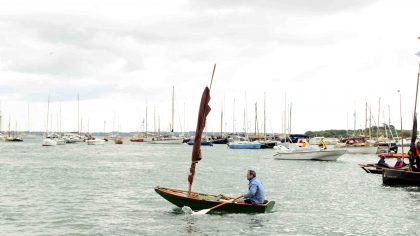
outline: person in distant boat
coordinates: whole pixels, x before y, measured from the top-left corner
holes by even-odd
[[[417,172],[420,168],[419,169],[420,165],[420,142],[418,142],[416,143],[415,156],[415,162],[417,170]]]
[[[242,199],[241,199],[236,202],[242,202],[250,204],[263,204],[265,200],[265,191],[263,186],[261,182],[256,176],[256,172],[253,170],[248,170],[246,176],[249,182],[248,188],[248,192],[242,195]]]
[[[298,146],[302,148],[308,147],[307,146],[307,142],[304,140],[300,139],[298,143],[299,143]]]
[[[380,159],[377,164],[379,166],[389,168],[389,165],[386,163],[385,158],[384,156],[381,156]]]
[[[404,161],[401,160],[401,158],[397,158],[397,161],[395,165],[394,164],[394,168],[403,168],[405,165]]]
[[[322,138],[319,144],[319,147],[323,149],[324,150],[328,149],[327,148],[327,145],[324,139]]]

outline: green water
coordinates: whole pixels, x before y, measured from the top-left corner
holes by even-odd
[[[277,202],[274,212],[269,214],[214,214],[198,216],[188,215],[156,194],[153,189],[156,185],[187,190],[187,176],[189,169],[192,147],[185,145],[158,145],[139,143],[116,145],[111,143],[101,146],[90,146],[84,143],[42,148],[40,139],[21,143],[0,143],[0,235],[217,235],[420,235],[420,189],[416,187],[383,187],[380,175],[367,175],[357,164],[378,161],[374,155],[343,155],[337,162],[281,161],[272,159],[273,150],[228,150],[224,144],[203,148],[203,160],[199,162],[193,187],[193,191],[237,196],[247,190],[246,170],[254,168],[266,189],[266,198]]]

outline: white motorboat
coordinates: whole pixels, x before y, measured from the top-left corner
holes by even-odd
[[[54,140],[49,138],[47,138],[43,140],[42,145],[43,146],[56,146],[57,144],[58,143]]]
[[[93,139],[89,140],[86,140],[87,144],[90,145],[103,145],[105,144],[105,140],[103,139]]]
[[[346,153],[346,150],[335,149],[327,150],[311,148],[301,148],[303,149],[299,149],[289,150],[283,149],[279,151],[274,155],[274,159],[279,160],[308,160],[329,161],[335,161],[341,156]]]

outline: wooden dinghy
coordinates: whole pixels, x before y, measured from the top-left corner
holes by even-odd
[[[155,188],[155,191],[165,199],[175,205],[179,207],[187,206],[196,211],[210,208],[225,202],[233,199],[233,198],[220,195],[205,194],[201,193],[191,192],[189,197],[188,191],[176,189],[160,187],[159,186]],[[262,204],[233,203],[228,203],[214,210],[215,212],[236,213],[268,213],[272,211],[276,201],[266,201]]]

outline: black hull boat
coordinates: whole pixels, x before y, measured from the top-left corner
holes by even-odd
[[[390,169],[384,168],[382,174],[383,184],[388,185],[405,185],[416,186],[420,186],[420,172],[409,171],[407,170],[402,170]]]
[[[273,149],[276,144],[276,142],[262,142],[261,145],[261,149]]]
[[[227,144],[228,143],[228,139],[226,138],[219,138],[221,139],[217,139],[210,141],[214,144]]]

